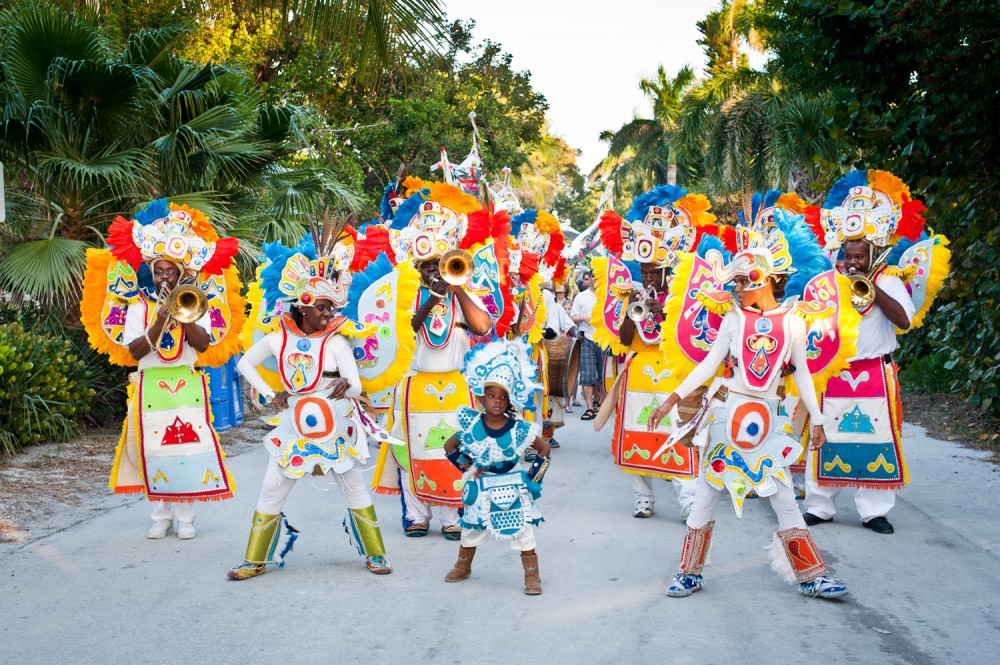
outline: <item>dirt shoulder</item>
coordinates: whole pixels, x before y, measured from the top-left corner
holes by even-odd
[[[113,494],[107,485],[120,432],[116,429],[91,430],[78,440],[69,443],[36,445],[0,464],[0,551],[19,548],[26,543],[77,523],[100,511],[111,509],[133,501],[142,500],[141,496]],[[265,426],[252,418],[243,425],[220,434],[220,439],[227,456],[235,456],[259,446]]]
[[[970,406],[958,396],[950,394],[903,394],[904,420],[925,427],[929,436],[942,440],[955,441],[976,449],[992,452],[991,462],[1000,463],[1000,421]]]

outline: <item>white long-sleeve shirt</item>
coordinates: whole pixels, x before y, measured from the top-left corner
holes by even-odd
[[[270,357],[276,357],[279,363],[285,362],[281,357],[282,331],[277,331],[268,335],[254,344],[244,355],[237,365],[237,369],[260,394],[271,397],[275,392],[257,371],[257,367]],[[361,384],[356,362],[351,347],[346,338],[338,334],[333,334],[324,347],[321,369],[324,372],[338,372],[341,378],[347,379],[350,384],[346,392],[346,397],[359,397],[361,393]],[[327,391],[331,381],[321,379],[311,392]],[[289,345],[286,351],[296,353],[295,345]],[[287,391],[294,394],[294,390]]]
[[[150,315],[150,322],[156,317],[156,303],[147,303],[142,297],[135,302],[129,305],[126,315],[123,337],[123,344],[127,346],[137,339],[144,337],[148,325],[146,319],[148,308],[154,308]],[[154,367],[167,367],[181,365],[186,365],[193,368],[198,358],[198,353],[184,338],[183,347],[179,356],[176,360],[169,362],[162,360],[155,350],[151,350],[144,356],[138,360],[138,369],[142,370]],[[211,316],[207,313],[194,324],[211,333]],[[155,339],[151,340],[156,343]]]
[[[741,358],[741,347],[744,342],[739,315],[734,311],[730,311],[724,317],[716,339],[706,357],[685,379],[675,391],[682,399],[713,377],[729,354],[736,358]],[[795,370],[793,376],[797,389],[814,425],[825,425],[825,419],[819,407],[811,375],[808,369],[806,352],[807,344],[807,325],[801,317],[792,314],[786,317],[788,341],[786,346],[789,358],[771,359],[775,362],[782,362],[789,359]],[[742,393],[758,395],[763,399],[778,399],[777,390],[781,383],[780,379],[774,380],[766,392],[752,390],[744,383],[742,371],[736,371],[733,377],[722,379],[722,385]]]

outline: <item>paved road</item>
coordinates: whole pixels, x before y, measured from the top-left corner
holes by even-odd
[[[633,519],[629,479],[610,465],[606,433],[596,434],[575,415],[561,434],[540,506],[548,519],[537,536],[544,595],[524,596],[518,557],[501,543],[488,542],[476,557],[473,578],[460,584],[443,583],[458,548],[436,533],[416,541],[401,536],[399,503],[390,497],[375,497],[395,574],[382,578],[367,573],[339,526],[346,506],[340,492],[302,481],[285,507],[302,534],[286,568],[239,584],[225,579],[226,568],[240,561],[267,454],[260,448],[229,459],[239,488],[235,500],[200,506],[195,541],[147,541],[148,504],[127,496],[108,509],[105,501],[84,520],[0,555],[0,661],[7,663],[225,663],[272,662],[458,663],[503,661],[509,649],[541,663],[727,663],[731,662],[968,663],[994,655],[1000,640],[1000,523],[994,518],[1000,475],[979,453],[927,438],[914,426],[904,428],[913,481],[891,515],[897,534],[883,537],[861,528],[851,499],[843,497],[837,522],[816,528],[816,539],[838,576],[849,579],[852,595],[844,603],[803,598],[771,572],[764,550],[777,524],[764,502],[750,501],[742,522],[721,502],[705,590],[686,599],[668,599],[662,592],[678,561],[684,531],[668,484],[658,488],[657,514],[650,520]]]

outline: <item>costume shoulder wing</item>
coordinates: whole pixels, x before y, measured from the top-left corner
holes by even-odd
[[[208,349],[199,355],[198,365],[217,367],[225,363],[241,349],[241,333],[247,322],[245,301],[241,293],[242,287],[237,268],[231,265],[219,274],[200,273],[197,284],[207,296],[208,312],[210,319],[210,341]]]
[[[515,314],[513,297],[509,286],[506,267],[502,265],[496,251],[495,240],[489,240],[484,244],[474,246],[471,250],[473,261],[473,273],[465,288],[480,297],[490,317],[495,335],[501,339],[510,327]]]
[[[621,329],[625,320],[629,294],[633,288],[632,275],[620,258],[610,254],[607,258],[595,258],[592,264],[595,278],[595,289],[597,300],[591,314],[591,323],[595,328],[594,341],[603,348],[610,349],[613,354],[618,355],[628,353],[629,347],[621,342]]]
[[[805,320],[807,328],[807,363],[817,394],[823,393],[829,379],[848,367],[848,359],[855,355],[858,330],[861,318],[852,305],[850,279],[830,269],[815,275],[804,287],[802,298],[795,306],[795,313]]]
[[[537,344],[543,337],[547,314],[546,306],[541,294],[541,276],[536,273],[528,282],[523,298],[521,311],[524,318],[521,323],[521,333],[526,336],[528,344]]]
[[[416,347],[416,336],[409,322],[419,285],[419,274],[410,262],[404,261],[394,267],[383,253],[362,272],[355,275],[350,288],[347,307],[341,312],[351,321],[339,330],[349,338],[365,394],[373,394],[398,383],[410,366]]]
[[[943,235],[935,234],[926,239],[916,242],[903,253],[897,269],[910,275],[906,280],[914,306],[915,311],[910,328],[906,331],[896,331],[902,334],[921,326],[927,313],[949,274],[951,254],[948,240]]]
[[[81,302],[81,321],[88,335],[89,342],[94,349],[109,356],[111,363],[124,366],[136,366],[137,362],[123,343],[126,316],[129,305],[137,300],[139,295],[137,274],[129,264],[114,257],[109,249],[91,249],[86,250],[86,263]]]
[[[661,329],[661,349],[670,368],[675,376],[684,376],[706,357],[716,339],[725,314],[732,308],[732,296],[716,278],[712,263],[694,253],[678,252],[679,261],[675,268],[664,307],[665,319]]]

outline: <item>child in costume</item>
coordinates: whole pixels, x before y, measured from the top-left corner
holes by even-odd
[[[117,364],[139,366],[130,376],[128,411],[109,483],[116,493],[144,493],[154,504],[148,538],[161,539],[171,532],[176,517],[178,539],[195,538],[193,502],[231,499],[234,489],[211,419],[207,379],[194,365],[220,365],[238,350],[238,333],[245,319],[238,275],[230,263],[239,246],[235,238],[220,239],[201,212],[160,199],[149,204],[131,221],[118,217],[108,230],[108,249],[88,249],[81,317],[92,345]],[[180,287],[188,291],[175,311],[186,320],[180,323],[167,309],[169,295]]]
[[[301,476],[332,474],[348,501],[348,514],[343,521],[345,530],[373,574],[388,574],[393,570],[386,557],[376,512],[360,467],[369,460],[369,441],[389,443],[388,434],[367,415],[359,400],[366,382],[358,367],[366,368],[371,343],[394,340],[395,317],[409,309],[417,278],[412,269],[382,271],[378,261],[357,277],[350,271],[355,248],[348,234],[327,223],[321,236],[315,231],[291,250],[276,243],[264,246],[267,263],[260,271],[257,287],[262,297],[252,296],[254,322],[263,329],[237,367],[263,399],[282,409],[276,420],[277,427],[263,438],[270,456],[255,511],[244,561],[229,571],[229,579],[244,580],[264,573],[269,562],[280,565],[298,534],[289,527],[289,541],[281,555],[274,557],[283,518],[282,507],[292,488]],[[371,289],[378,290],[383,312],[359,315],[358,305],[370,299]],[[276,361],[277,386],[268,382],[262,372],[274,377],[267,365]],[[352,319],[385,321],[385,328],[359,323]],[[370,278],[375,272],[385,273],[377,282]],[[391,360],[395,346],[385,350]],[[397,307],[390,304],[398,299],[404,302]]]
[[[512,549],[521,552],[526,594],[537,595],[542,592],[535,546],[534,526],[543,520],[534,502],[540,494],[540,484],[549,464],[549,446],[540,436],[540,425],[513,418],[512,409],[521,410],[533,392],[543,389],[535,381],[537,370],[528,356],[527,346],[520,342],[497,341],[474,349],[466,357],[463,371],[473,393],[482,399],[483,411],[461,406],[458,413],[459,431],[446,442],[444,449],[450,460],[466,474],[462,500],[465,508],[461,521],[461,544],[457,562],[444,579],[449,582],[459,582],[471,576],[471,564],[477,548],[491,534],[498,540],[511,542]],[[531,445],[538,453],[527,474],[519,468],[520,458]]]
[[[689,515],[679,571],[666,593],[670,597],[687,596],[703,587],[702,571],[714,528],[713,513],[723,491],[729,491],[739,517],[750,491],[769,499],[780,526],[771,546],[772,565],[799,583],[799,592],[811,597],[836,598],[848,593],[845,585],[831,577],[796,505],[787,466],[799,456],[801,444],[780,405],[789,375],[813,421],[812,444],[822,445],[824,419],[817,402],[813,378],[838,369],[852,352],[857,323],[853,311],[840,305],[847,299],[847,283],[837,280],[830,264],[819,254],[801,217],[776,211],[776,228],[742,227],[737,230],[738,252],[726,267],[717,251],[705,258],[686,256],[669,294],[668,321],[679,311],[684,315],[696,314],[698,307],[689,304],[693,295],[709,311],[723,319],[705,322],[714,328],[714,340],[703,359],[648,418],[651,432],[682,399],[714,376],[724,363],[727,371],[708,388],[701,413],[674,434],[680,440],[688,428],[696,428],[705,448],[694,503]],[[786,279],[784,304],[779,304],[774,289]],[[735,285],[732,293],[718,288],[730,282]]]
[[[833,186],[822,209],[811,208],[806,214],[821,244],[833,257],[842,256],[837,268],[855,283],[855,307],[861,315],[857,352],[844,372],[830,381],[821,399],[826,420],[826,444],[807,458],[805,520],[811,526],[831,521],[836,513],[836,498],[842,488],[856,488],[855,503],[863,525],[879,534],[893,534],[894,528],[886,516],[895,503],[895,493],[909,482],[901,438],[902,413],[898,369],[891,354],[898,348],[897,335],[919,327],[948,274],[950,254],[946,237],[924,233],[923,203],[910,197],[909,189],[900,179],[885,171],[852,171]]]
[[[654,511],[653,479],[669,480],[674,487],[682,518],[686,518],[694,500],[698,463],[697,449],[686,446],[663,446],[665,435],[648,431],[645,423],[649,414],[681,380],[660,351],[665,300],[672,273],[678,262],[678,253],[722,247],[714,215],[708,212],[710,205],[706,197],[675,186],[659,186],[637,198],[624,219],[610,209],[604,212],[599,222],[600,239],[610,257],[594,259],[597,300],[590,319],[596,343],[610,350],[612,357],[627,356],[619,366],[610,399],[595,420],[595,431],[599,431],[615,410],[611,450],[615,465],[631,477],[634,496],[634,518],[649,518]],[[698,402],[700,391],[691,398]]]
[[[442,277],[440,264],[443,256],[458,246],[467,229],[467,215],[480,207],[476,199],[450,184],[425,182],[410,176],[402,184],[409,197],[397,207],[392,224],[392,236],[398,263],[411,258],[420,275],[420,286],[413,307],[411,326],[418,336],[410,372],[395,389],[390,431],[402,444],[382,448],[374,480],[376,493],[403,494],[403,532],[410,537],[427,536],[433,505],[437,506],[444,536],[451,541],[460,539],[461,476],[445,458],[442,445],[457,429],[457,408],[474,404],[461,370],[462,360],[470,348],[470,334],[486,335],[492,323],[480,298],[453,276],[451,284]]]

